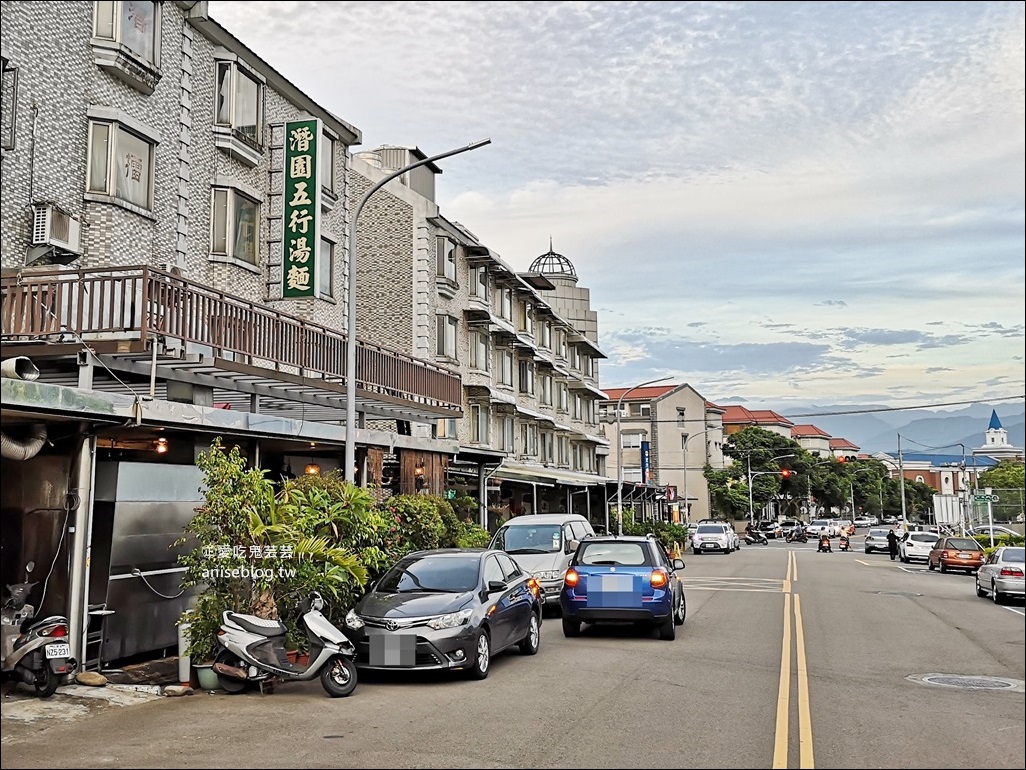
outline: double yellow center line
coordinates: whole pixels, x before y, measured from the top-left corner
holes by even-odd
[[[799,768],[812,770],[814,763],[807,666],[805,653],[804,636],[799,595],[792,593],[792,583],[797,582],[798,576],[796,551],[788,551],[787,571],[782,587],[784,594],[784,617],[781,662],[778,695],[773,763],[773,769],[786,769],[788,764],[791,675],[791,621],[793,596],[794,633],[796,645],[797,693],[798,697]]]

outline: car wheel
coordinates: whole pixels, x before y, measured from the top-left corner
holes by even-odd
[[[936,567],[932,561],[928,561],[928,568],[931,572],[932,571],[936,569]]]
[[[865,549],[865,554],[869,554],[871,553],[870,549]]]
[[[576,637],[580,635],[581,631],[581,623],[580,621],[568,619],[564,617],[562,620],[562,626],[564,637]]]
[[[670,641],[674,640],[676,635],[676,629],[674,613],[672,611],[659,625],[659,635],[661,640]]]
[[[979,576],[977,576],[976,581],[976,593],[977,597],[984,598],[986,595],[986,591],[982,589],[979,580]]]
[[[941,560],[939,563],[939,570],[942,574],[947,572],[947,568],[944,562]]]
[[[471,678],[481,680],[486,678],[490,670],[491,653],[490,642],[490,638],[487,632],[483,629],[478,632],[475,642],[474,649],[475,649],[473,662],[471,666],[468,670],[468,674]]]
[[[519,649],[522,654],[527,655],[535,655],[539,651],[540,641],[540,626],[537,613],[532,611],[527,634],[519,644]]]
[[[693,555],[697,556],[698,555],[701,553],[699,549],[695,548],[693,548],[692,551]]]
[[[681,625],[685,622],[686,616],[686,601],[682,592],[679,596],[676,609],[674,615],[674,623],[677,625]]]
[[[1004,601],[1003,597],[996,587],[996,585],[992,580],[991,587],[991,592],[994,603],[999,605],[1004,603],[1002,602]]]

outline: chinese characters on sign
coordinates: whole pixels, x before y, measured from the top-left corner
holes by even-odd
[[[317,248],[320,240],[320,182],[318,178],[319,165],[317,155],[321,126],[318,119],[286,123],[285,146],[285,169],[282,248],[283,252],[283,298],[315,296]]]

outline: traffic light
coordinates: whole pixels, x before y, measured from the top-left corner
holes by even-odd
[[[794,472],[789,469],[782,469],[780,472],[782,478],[787,479],[793,476]]]
[[[844,464],[844,463],[855,462],[858,458],[854,455],[849,455],[847,456],[838,456],[837,459],[838,462]]]

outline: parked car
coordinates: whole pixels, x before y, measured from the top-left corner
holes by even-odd
[[[976,595],[981,598],[989,594],[995,603],[1000,604],[1009,596],[1026,597],[1026,547],[1019,546],[1011,547],[1007,546],[998,548],[987,557],[983,565],[978,569],[976,579]]]
[[[966,537],[956,537],[947,536],[938,538],[928,556],[928,566],[930,570],[939,568],[940,572],[944,573],[951,569],[963,570],[967,572],[974,572],[981,566],[984,560],[984,553],[982,548],[976,540]]]
[[[867,555],[877,551],[889,553],[889,545],[887,535],[891,530],[891,528],[873,528],[866,534],[864,542],[864,550]]]
[[[696,554],[713,551],[729,554],[734,550],[733,541],[729,533],[729,529],[724,523],[700,523],[692,537],[692,552]]]
[[[535,514],[515,517],[506,522],[497,530],[489,544],[490,548],[501,550],[512,556],[518,565],[532,574],[539,582],[543,591],[543,604],[557,606],[564,575],[579,541],[595,534],[588,519],[578,514]]]
[[[576,552],[566,575],[560,597],[564,636],[571,637],[579,635],[582,623],[619,622],[643,622],[657,625],[661,639],[672,640],[676,637],[676,626],[683,624],[686,616],[686,605],[682,583],[677,573],[685,567],[683,560],[670,558],[661,544],[653,535],[640,536],[594,537],[582,542]]]
[[[762,532],[767,538],[774,539],[782,536],[782,527],[777,521],[761,521],[758,526],[760,532]]]
[[[990,525],[979,525],[969,529],[968,534],[975,539],[985,541],[984,545],[989,545],[991,530],[993,530],[993,538],[996,540],[1003,536],[1022,537],[1024,536],[1006,527],[998,525],[988,526]]]
[[[899,558],[904,563],[909,563],[914,560],[929,561],[930,553],[939,538],[938,534],[930,532],[908,532],[903,535],[899,543]]]
[[[462,669],[475,679],[487,678],[492,657],[516,645],[524,655],[534,655],[539,651],[542,608],[539,583],[504,552],[493,549],[438,549],[418,552],[403,557],[377,581],[345,618],[346,632],[357,648],[357,668],[382,669]]]
[[[856,528],[865,528],[874,526],[878,523],[878,519],[876,517],[864,516],[857,516],[853,521]]]

